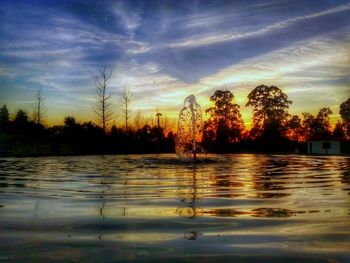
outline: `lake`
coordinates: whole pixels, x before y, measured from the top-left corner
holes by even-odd
[[[268,155],[241,154],[227,155],[210,155],[206,161],[195,163],[185,163],[178,160],[175,155],[96,156],[19,158],[0,158],[0,262],[330,262],[350,262],[350,158],[337,156]]]

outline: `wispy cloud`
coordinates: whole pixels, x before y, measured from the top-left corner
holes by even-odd
[[[327,74],[327,78],[332,77],[336,78],[340,75],[347,74],[343,67],[341,71],[339,69],[340,65],[347,68],[349,59],[349,45],[347,42],[339,41],[329,38],[324,38],[320,38],[306,41],[302,41],[289,47],[256,57],[242,61],[238,65],[234,65],[223,69],[217,73],[215,78],[209,77],[202,80],[206,83],[216,82],[219,80],[223,83],[254,83],[258,81],[272,80],[289,74],[300,73],[298,82],[300,83],[302,77],[308,82],[313,77],[318,80],[325,75],[316,75],[304,70],[308,70],[315,71],[316,74],[321,72],[316,70],[318,67],[328,65],[329,67],[327,71],[322,73]],[[350,35],[344,35],[344,38],[349,40]]]
[[[205,77],[193,84],[187,84],[178,79],[175,79],[160,72],[153,74],[148,74],[141,66],[136,64],[123,70],[119,67],[119,72],[125,72],[125,76],[119,74],[115,79],[121,79],[131,84],[136,94],[140,91],[137,97],[138,104],[145,104],[144,110],[152,111],[156,105],[161,105],[172,116],[176,116],[182,101],[188,94],[196,94],[204,109],[210,105],[209,97],[216,89],[229,88],[236,96],[246,122],[251,119],[251,109],[244,107],[248,93],[255,87],[261,84],[276,85],[283,89],[295,103],[291,107],[291,112],[299,114],[303,111],[316,111],[322,107],[332,105],[339,105],[345,98],[344,92],[350,84],[349,74],[350,70],[350,53],[349,49],[350,35],[346,31],[341,33],[345,39],[340,41],[330,37],[321,37],[306,41],[301,41],[289,47],[256,57],[242,61],[238,64],[232,65],[222,69],[216,73]],[[345,79],[345,83],[336,83],[341,79]],[[151,100],[151,104],[143,103]],[[170,106],[174,101],[176,105]],[[329,88],[330,85],[337,88]]]
[[[136,30],[140,27],[141,23],[141,17],[135,9],[132,9],[132,7],[128,7],[123,1],[121,1],[111,6],[111,7],[114,13],[119,18],[118,21],[120,21],[124,27],[127,30],[131,37],[133,37]]]
[[[14,2],[7,0],[0,8],[4,18],[0,27],[0,82],[1,102],[9,100],[14,105],[30,101],[35,90],[42,86],[47,92],[51,112],[61,110],[61,114],[69,114],[74,110],[91,117],[91,107],[95,99],[94,75],[105,65],[114,71],[109,87],[115,100],[114,110],[118,111],[118,98],[124,86],[130,86],[134,96],[133,107],[147,113],[153,112],[157,106],[169,116],[176,116],[185,97],[192,93],[196,95],[204,108],[210,105],[209,96],[217,89],[225,86],[234,92],[248,123],[251,109],[244,107],[247,93],[258,84],[277,85],[287,92],[293,102],[292,111],[307,111],[322,106],[332,105],[336,112],[336,105],[342,100],[344,92],[350,85],[349,80],[350,64],[349,60],[350,40],[347,14],[350,10],[350,3],[340,5],[328,1],[310,2],[304,5],[290,1],[246,1],[221,2],[214,5],[208,2],[169,2],[115,1],[94,4],[91,12],[89,0],[83,8],[64,4],[58,5],[47,2],[36,5],[23,4],[18,7]],[[49,113],[55,116],[60,117],[55,113]]]
[[[328,9],[324,11],[310,14],[302,16],[298,16],[277,22],[254,31],[247,32],[241,33],[235,33],[232,28],[227,30],[223,33],[214,33],[212,32],[174,41],[167,44],[166,43],[166,47],[175,48],[192,48],[209,45],[231,41],[239,40],[249,38],[255,37],[271,33],[280,30],[284,29],[293,25],[299,22],[316,18],[350,10],[350,3],[342,5]],[[200,18],[197,24],[192,22],[192,25],[196,25],[203,23],[207,20],[213,20],[210,18]]]
[[[150,49],[148,44],[144,42],[129,39],[129,37],[117,33],[113,33],[96,26],[86,23],[68,15],[60,13],[57,13],[48,17],[46,26],[40,25],[35,25],[29,26],[30,34],[27,27],[18,27],[15,32],[10,26],[8,34],[13,38],[11,42],[3,41],[0,51],[2,56],[25,59],[30,59],[34,62],[39,60],[40,62],[47,61],[60,60],[64,58],[68,60],[82,61],[92,54],[97,53],[115,52],[119,50],[119,54],[138,54],[146,52]]]

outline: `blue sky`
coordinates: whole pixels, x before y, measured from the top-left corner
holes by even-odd
[[[175,118],[186,95],[195,94],[204,109],[210,106],[209,97],[217,88],[227,88],[234,93],[241,108],[245,121],[249,123],[252,109],[244,107],[248,93],[259,84],[276,85],[286,92],[293,103],[290,108],[291,113],[311,112],[316,113],[320,107],[329,106],[334,112],[333,119],[338,117],[338,105],[350,96],[350,1],[320,0],[316,1],[296,0],[263,1],[259,0],[229,1],[144,1],[87,1],[50,1],[29,1],[3,0],[0,7],[0,105],[7,104],[11,112],[21,108],[32,111],[36,89],[41,88],[45,91],[48,123],[60,123],[66,115],[74,115],[81,121],[94,119],[92,107],[96,98],[94,80],[99,68],[106,66],[114,71],[110,85],[116,116],[119,110],[119,97],[124,87],[129,86],[134,95],[133,104],[134,114],[139,108],[146,117],[158,108]]]

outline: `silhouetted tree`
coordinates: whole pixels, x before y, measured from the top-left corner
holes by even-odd
[[[340,105],[340,108],[339,112],[341,116],[342,119],[347,122],[350,122],[350,98],[347,99],[347,100]]]
[[[239,105],[233,103],[234,96],[233,93],[227,90],[218,90],[210,97],[210,101],[214,102],[214,106],[206,110],[206,113],[210,114],[209,119],[205,123],[204,128],[205,126],[204,136],[205,140],[210,140],[210,136],[215,136],[215,140],[217,145],[225,145],[229,142],[235,142],[239,141],[241,133],[244,129],[244,125],[239,109]]]
[[[142,125],[143,121],[142,114],[141,116],[141,112],[139,109],[136,114],[134,119],[134,123],[136,130],[136,131],[140,129]]]
[[[35,129],[34,128],[33,122],[29,122],[28,114],[23,110],[19,109],[21,110],[18,110],[11,125],[11,127],[12,131],[16,134],[25,134],[29,136],[30,137],[32,136]]]
[[[22,123],[27,123],[28,121],[28,114],[24,111],[20,109],[21,110],[18,110],[15,116],[14,121],[14,122],[24,124]]]
[[[7,131],[8,126],[9,122],[9,113],[7,108],[5,104],[0,110],[0,131],[4,131],[3,132]]]
[[[340,105],[340,109],[339,112],[343,121],[345,128],[347,132],[347,135],[350,136],[350,98],[347,99],[347,100]]]
[[[76,121],[74,117],[70,116],[66,116],[68,117],[65,117],[64,122],[65,127],[69,128],[70,127],[74,127],[76,125]]]
[[[312,136],[315,133],[316,129],[316,120],[315,116],[310,113],[304,112],[302,114],[303,118],[302,118],[303,136],[305,140],[306,140]]]
[[[284,129],[284,126],[289,116],[288,112],[289,106],[292,102],[288,100],[288,96],[284,93],[278,87],[272,86],[260,85],[253,90],[248,96],[248,101],[246,106],[253,106],[253,121],[252,130],[255,132],[254,137],[258,137],[260,135],[264,133],[268,133],[272,136],[280,136]]]
[[[64,119],[63,136],[64,141],[71,143],[75,145],[78,144],[81,138],[81,133],[80,129],[81,129],[80,125],[76,122],[75,118],[71,116],[68,116]]]
[[[95,85],[97,89],[97,101],[95,106],[94,107],[94,111],[98,122],[102,127],[104,133],[106,133],[106,129],[108,128],[109,122],[113,119],[113,115],[111,97],[110,93],[107,93],[107,89],[108,83],[109,82],[112,75],[112,71],[108,71],[105,66],[104,68],[99,70],[99,73],[97,77],[96,75]]]
[[[320,109],[316,117],[313,115],[309,113],[303,113],[302,126],[303,126],[304,134],[305,139],[309,139],[312,136],[317,134],[320,135],[330,135],[331,133],[330,116],[328,115],[332,114],[332,112],[329,107],[325,107]]]
[[[142,144],[146,146],[151,142],[151,127],[148,125],[144,125],[142,128],[137,131],[137,133],[140,139]]]
[[[297,115],[293,115],[287,122],[287,137],[288,137],[292,140],[297,141],[301,141],[303,136],[303,128],[301,122],[301,118]]]
[[[105,134],[102,128],[96,125],[94,125],[90,120],[89,122],[85,122],[81,124],[79,129],[80,149],[85,152],[100,152],[101,150],[106,152],[109,149],[107,149],[105,144],[104,137]]]
[[[175,150],[175,139],[174,135],[172,131],[169,131],[167,134],[167,136],[165,140],[165,150],[169,152],[174,152]]]
[[[46,109],[44,104],[45,98],[43,90],[40,87],[36,94],[36,98],[34,114],[34,122],[38,124],[43,124],[44,119],[46,114]]]
[[[344,126],[342,122],[338,121],[335,126],[333,130],[333,135],[339,139],[345,139],[346,136],[345,135]]]
[[[331,128],[330,119],[330,115],[333,113],[329,107],[325,107],[320,109],[316,117],[316,132],[321,133],[330,133]]]
[[[172,128],[174,128],[176,124],[175,123],[174,119],[172,119],[168,118],[166,112],[164,115],[162,126],[164,130],[164,134],[167,135],[168,135],[170,131],[171,133]]]
[[[121,96],[120,101],[120,105],[123,117],[124,117],[125,123],[125,132],[128,133],[129,125],[129,120],[131,117],[131,110],[132,94],[129,87],[125,87]]]

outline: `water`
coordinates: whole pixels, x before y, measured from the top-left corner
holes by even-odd
[[[0,262],[331,262],[350,262],[350,159],[345,157],[322,157],[290,155],[243,155],[210,156],[210,160],[199,163],[183,163],[173,155],[51,157],[29,158],[0,158]]]

